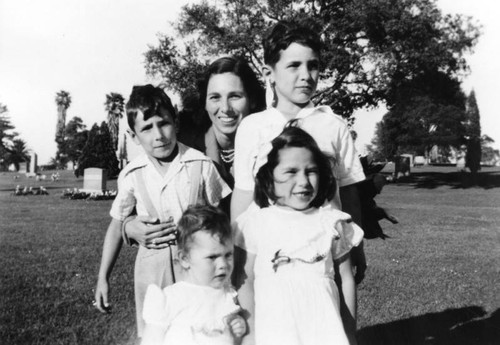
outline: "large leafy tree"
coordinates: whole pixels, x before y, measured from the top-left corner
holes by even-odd
[[[75,171],[76,176],[82,176],[86,168],[93,167],[101,168],[107,170],[108,177],[116,176],[119,172],[119,164],[117,159],[108,127],[106,122],[102,122],[100,126],[94,124],[89,133],[87,141],[79,158],[77,169]]]
[[[472,91],[467,98],[466,107],[465,132],[465,136],[467,140],[466,166],[469,168],[472,174],[476,174],[480,170],[481,152],[481,136],[480,115],[474,91]]]
[[[261,41],[267,30],[278,20],[296,19],[309,22],[324,40],[323,69],[320,86],[314,101],[330,105],[338,113],[348,118],[356,108],[376,105],[383,100],[391,108],[396,102],[395,92],[403,84],[428,73],[439,71],[448,76],[457,77],[468,70],[463,54],[472,49],[479,35],[479,30],[468,17],[443,15],[433,0],[325,0],[321,1],[263,0],[221,0],[213,4],[205,1],[185,6],[177,22],[173,24],[174,32],[170,34],[158,34],[159,43],[146,51],[146,69],[149,74],[162,77],[173,89],[183,94],[194,94],[197,80],[209,61],[224,54],[228,54],[245,57],[259,74],[263,63]]]
[[[433,146],[446,147],[451,146],[458,147],[463,140],[464,129],[462,124],[464,115],[463,110],[458,107],[451,105],[445,105],[433,102],[429,97],[414,99],[404,107],[395,107],[386,114],[378,125],[374,142],[377,148],[383,153],[386,158],[392,158],[396,155],[404,153],[410,153],[427,156]]]
[[[106,99],[105,106],[107,113],[107,122],[113,145],[115,152],[118,148],[119,122],[119,120],[123,117],[124,107],[124,99],[122,95],[118,93],[111,93],[106,95]]]
[[[401,83],[400,87],[392,92],[394,104],[378,125],[373,143],[378,152],[382,153],[387,158],[393,158],[396,154],[411,153],[422,155],[427,155],[430,149],[435,145],[445,148],[450,146],[457,147],[464,141],[465,97],[461,89],[459,81],[441,72],[433,73],[429,72],[412,80]]]
[[[65,135],[65,153],[69,162],[70,160],[75,166],[82,152],[87,140],[88,135],[88,131],[85,125],[80,117],[73,117],[66,126]]]
[[[481,138],[481,160],[482,162],[491,163],[500,158],[500,151],[497,149],[492,148],[490,145],[494,143],[493,139],[487,135],[482,135]]]

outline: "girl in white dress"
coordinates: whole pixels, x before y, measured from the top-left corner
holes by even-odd
[[[233,267],[233,242],[231,229],[226,214],[213,206],[191,206],[183,214],[178,224],[179,234],[178,244],[179,262],[183,270],[183,276],[180,281],[161,290],[157,285],[149,285],[144,304],[143,315],[146,325],[141,345],[173,345],[177,344],[181,345],[230,345],[239,344],[246,330],[246,324],[243,318],[237,314],[242,310],[236,303],[236,293],[229,283]]]
[[[363,231],[353,223],[349,215],[332,208],[327,201],[332,199],[335,189],[335,181],[329,160],[320,150],[312,137],[300,128],[289,126],[265,148],[261,148],[262,166],[256,175],[255,202],[261,209],[248,211],[237,219],[236,246],[243,250],[244,274],[235,273],[244,280],[239,292],[240,305],[250,314],[248,321],[249,335],[244,338],[244,343],[261,345],[270,344],[304,345],[331,344],[355,344],[356,290],[349,253],[351,248],[362,241]],[[337,284],[341,287],[339,295]]]

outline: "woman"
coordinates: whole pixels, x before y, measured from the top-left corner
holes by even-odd
[[[199,108],[203,110],[201,116],[201,121],[187,121],[186,117],[190,116],[188,112],[180,116],[181,120],[181,127],[179,135],[181,141],[187,145],[202,151],[216,163],[222,176],[232,188],[234,183],[231,171],[234,154],[234,140],[236,131],[242,119],[249,114],[263,110],[265,106],[265,100],[264,91],[255,74],[245,60],[232,57],[223,57],[214,61],[209,67],[198,87],[200,104]],[[196,122],[201,122],[198,128],[194,128]]]
[[[255,112],[265,109],[265,93],[254,72],[244,60],[233,57],[223,57],[214,61],[208,68],[203,79],[198,85],[200,110],[203,108],[201,121],[189,116],[187,111],[180,115],[181,121],[180,127],[179,140],[184,143],[203,152],[214,161],[221,175],[232,188],[235,182],[231,173],[234,156],[234,140],[236,131],[243,117]],[[127,243],[131,240],[149,248],[157,249],[166,247],[171,238],[169,234],[176,229],[169,224],[154,224],[156,219],[130,218],[124,222],[123,229],[124,238]],[[229,211],[229,200],[223,200],[221,207]],[[151,245],[153,238],[155,245]]]

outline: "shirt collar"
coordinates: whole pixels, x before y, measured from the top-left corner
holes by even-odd
[[[306,106],[299,111],[294,118],[295,119],[301,119],[309,116],[313,114],[318,112],[322,112],[330,114],[334,114],[332,110],[329,106],[323,105],[316,106],[311,102],[309,102]],[[272,110],[284,117],[284,116],[278,109],[273,107]]]
[[[174,158],[173,162],[179,162],[183,164],[190,161],[199,160],[210,160],[200,152],[185,145],[179,142],[178,143],[178,156]],[[144,168],[148,166],[153,164],[148,156],[144,153],[133,160],[127,165],[127,174],[137,169]]]

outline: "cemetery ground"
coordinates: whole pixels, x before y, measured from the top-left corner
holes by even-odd
[[[361,344],[498,344],[500,331],[500,168],[484,168],[480,173],[478,186],[462,187],[454,168],[438,167],[414,167],[411,176],[404,181],[388,184],[376,199],[378,205],[387,209],[400,220],[396,226],[382,220],[382,227],[390,238],[365,241],[365,249],[369,265],[365,281],[359,286],[358,335]],[[110,200],[98,201],[61,199],[64,188],[82,188],[82,179],[77,179],[69,172],[62,172],[59,182],[37,181],[23,177],[14,180],[14,173],[0,173],[0,344],[135,344],[133,277],[134,248],[123,248],[111,279],[112,313],[108,315],[99,314],[91,304],[100,260],[102,243],[109,220]],[[50,195],[13,196],[12,192],[17,184],[45,187]],[[110,180],[107,189],[116,189],[116,180]]]

